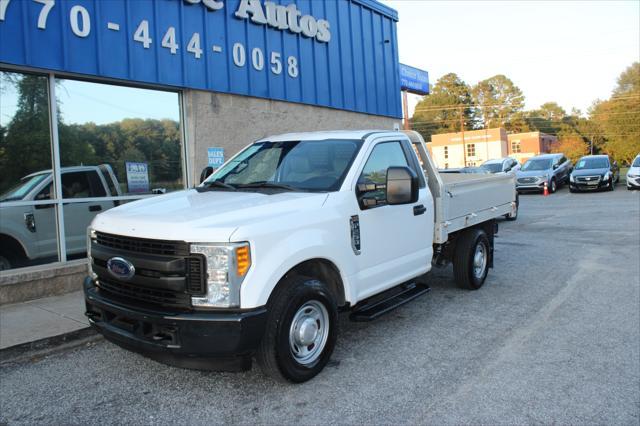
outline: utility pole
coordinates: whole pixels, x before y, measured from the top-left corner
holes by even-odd
[[[403,105],[404,125],[404,129],[407,130],[411,130],[410,125],[409,118],[408,113],[409,115],[408,106],[408,101],[407,92],[408,91],[404,90],[402,91],[403,97]]]
[[[468,166],[467,165],[466,150],[465,140],[464,127],[464,121],[463,108],[461,105],[459,109],[460,113],[460,121],[462,138],[463,158],[464,163],[464,167]]]

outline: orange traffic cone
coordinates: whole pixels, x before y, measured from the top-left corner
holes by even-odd
[[[543,196],[548,196],[549,194],[549,192],[547,182],[544,182]]]

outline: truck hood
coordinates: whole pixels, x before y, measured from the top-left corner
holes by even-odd
[[[591,169],[580,169],[578,170],[574,169],[572,173],[573,177],[582,176],[588,176],[603,175],[609,172],[609,168],[593,168]]]
[[[287,192],[272,194],[249,192],[237,192],[215,191],[201,192],[191,189],[128,203],[97,215],[91,226],[98,231],[141,238],[198,242],[229,242],[232,235],[239,227],[270,219],[276,216],[286,220],[289,215],[295,215],[319,209],[324,203],[329,194],[323,193],[309,193]]]
[[[517,173],[517,178],[543,176],[552,174],[552,170],[544,170],[526,171],[518,170]]]

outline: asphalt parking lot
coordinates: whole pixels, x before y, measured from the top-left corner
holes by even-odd
[[[342,316],[340,337],[331,364],[317,378],[300,386],[271,383],[256,367],[248,373],[212,373],[171,368],[118,348],[105,341],[23,364],[4,366],[0,371],[0,423],[17,424],[124,424],[168,424],[257,423],[280,424],[370,423],[491,424],[551,423],[570,424],[639,424],[640,418],[640,191],[629,192],[620,184],[615,192],[569,194],[567,187],[548,197],[521,195],[520,216],[516,222],[501,222],[494,266],[483,289],[472,293],[455,288],[450,267],[427,274],[432,292],[372,323],[352,323]]]

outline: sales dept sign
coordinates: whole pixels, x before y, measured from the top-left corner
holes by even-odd
[[[303,15],[297,8],[295,2],[285,6],[267,0],[263,3],[259,0],[241,0],[234,16],[240,19],[246,19],[256,24],[265,25],[280,30],[287,30],[295,34],[301,34],[309,38],[314,38],[318,41],[327,43],[331,40],[330,24],[327,20],[321,19],[317,19],[310,15]],[[182,0],[188,4],[195,4],[202,3],[208,10],[215,11],[222,9],[225,4],[220,0]]]

